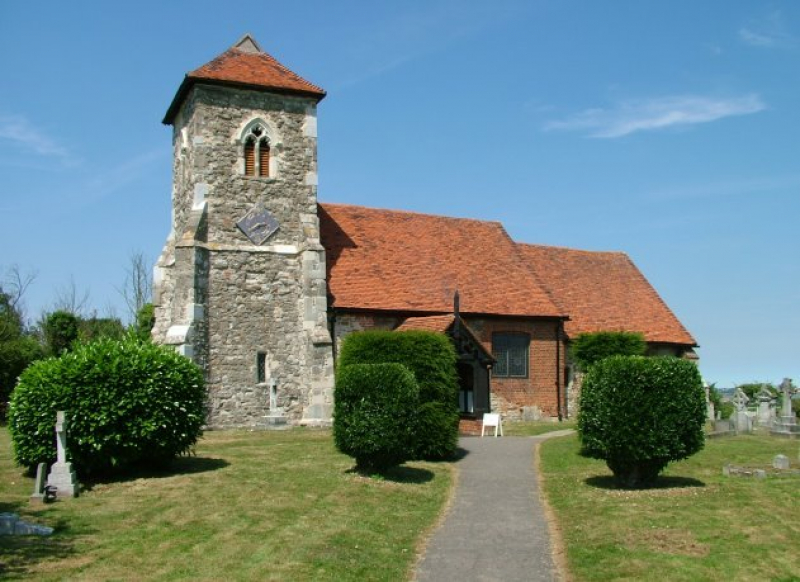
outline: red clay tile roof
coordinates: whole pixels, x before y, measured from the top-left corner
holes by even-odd
[[[691,345],[697,343],[625,253],[617,252],[596,252],[538,245],[518,244],[519,248],[533,272],[558,304],[571,318],[565,325],[565,330],[571,338],[580,333],[600,331],[634,331],[643,333],[647,341]]]
[[[447,314],[453,311],[453,295],[457,289],[460,294],[461,313],[551,317],[560,317],[564,314],[552,301],[531,273],[516,246],[499,223],[334,204],[320,204],[319,211],[322,243],[327,251],[328,286],[335,308],[365,309]]]
[[[238,48],[242,41],[236,45],[201,67],[187,74],[168,110],[163,121],[164,124],[171,124],[181,104],[194,83],[199,82],[240,86],[250,88],[303,95],[314,98],[318,101],[325,97],[325,91],[294,73],[270,55],[262,51],[255,52]]]
[[[429,331],[439,333],[447,333],[453,325],[456,317],[452,314],[447,315],[441,315],[414,317],[410,317],[404,320],[394,331]],[[471,337],[475,346],[492,362],[496,361],[493,356],[478,339],[477,335],[463,319],[460,319],[460,329]]]
[[[408,331],[413,330],[430,331],[440,333],[445,333],[452,325],[455,319],[454,315],[450,315],[411,317],[408,318],[395,329],[395,331]]]

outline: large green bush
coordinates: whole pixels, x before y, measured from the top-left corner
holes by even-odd
[[[81,345],[59,357],[37,361],[24,371],[10,401],[9,421],[16,459],[20,465],[31,467],[41,462],[53,462],[56,456],[54,430],[57,410],[65,410],[68,423],[68,456],[80,474],[84,475],[137,465],[159,465],[189,450],[200,435],[205,416],[205,391],[202,373],[191,361],[167,348],[128,337],[120,341],[105,339]]]
[[[648,486],[669,462],[686,458],[702,449],[704,445],[704,425],[706,418],[705,394],[698,368],[690,361],[669,357],[648,358],[639,356],[612,356],[594,364],[585,378],[581,393],[578,426],[583,455],[605,460],[620,485],[626,487]]]
[[[441,460],[449,457],[456,451],[458,432],[458,381],[456,369],[457,356],[451,341],[446,335],[424,331],[410,331],[400,332],[375,330],[350,334],[344,340],[338,362],[340,368],[359,363],[401,363],[411,370],[419,386],[419,424],[426,428],[417,434],[414,459]],[[423,406],[428,403],[438,403],[440,406]]]
[[[581,371],[587,371],[595,363],[605,358],[615,355],[642,355],[646,353],[647,346],[642,334],[634,332],[594,332],[578,334],[572,341],[570,347],[572,358]]]
[[[336,376],[333,433],[336,446],[341,452],[355,458],[357,469],[363,472],[381,471],[404,462],[413,458],[415,435],[417,431],[417,412],[419,388],[412,373],[402,364],[386,363],[382,364],[355,364],[338,368]]]

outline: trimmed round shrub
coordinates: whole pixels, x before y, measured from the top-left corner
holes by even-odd
[[[458,378],[456,368],[457,356],[451,340],[443,334],[425,331],[391,331],[373,330],[349,334],[344,340],[338,362],[340,369],[353,364],[378,363],[401,363],[411,370],[419,386],[419,424],[427,428],[416,436],[415,459],[438,460],[449,458],[456,450],[458,435]],[[425,403],[439,403],[439,407],[425,407]]]
[[[594,364],[585,378],[580,398],[578,429],[582,445],[582,454],[594,458],[605,460],[620,486],[631,488],[649,486],[669,462],[686,458],[703,449],[706,414],[705,395],[699,370],[692,362],[672,357],[612,356]]]
[[[647,345],[642,334],[635,332],[593,332],[580,334],[571,342],[570,349],[572,358],[580,370],[585,372],[595,363],[605,358],[615,355],[646,355]]]
[[[429,402],[419,405],[417,421],[418,431],[416,436],[415,459],[439,460],[451,457],[457,448],[458,438],[459,412],[438,402]]]
[[[333,430],[335,445],[341,452],[355,458],[357,470],[367,473],[383,471],[413,458],[414,454],[419,388],[413,375],[404,365],[394,363],[380,364],[355,364],[337,369],[335,396]]]
[[[17,463],[30,468],[41,462],[53,462],[56,456],[55,433],[56,411],[66,411],[67,429],[67,456],[82,476],[135,466],[159,466],[190,449],[200,435],[205,416],[205,390],[202,372],[194,363],[168,348],[140,341],[130,336],[122,340],[105,339],[79,346],[59,357],[35,362],[24,371],[12,396],[9,413],[9,424]]]

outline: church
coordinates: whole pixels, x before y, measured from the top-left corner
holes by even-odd
[[[208,392],[209,427],[263,427],[265,418],[283,418],[294,424],[327,425],[332,419],[336,354],[345,335],[359,330],[427,330],[450,335],[458,352],[459,403],[465,427],[488,411],[499,412],[507,419],[565,418],[575,415],[578,383],[567,353],[570,339],[583,332],[624,330],[643,333],[651,353],[696,359],[694,339],[625,253],[586,251],[513,241],[500,223],[317,201],[317,113],[325,91],[288,69],[265,51],[247,34],[228,50],[185,76],[162,122],[173,127],[172,229],[154,270],[155,339],[192,359],[204,370]]]

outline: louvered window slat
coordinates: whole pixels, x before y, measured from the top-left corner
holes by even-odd
[[[270,148],[266,140],[262,140],[259,145],[259,176],[264,177],[269,177],[270,149]]]
[[[244,152],[245,156],[245,175],[250,176],[255,176],[255,144],[253,140],[248,140],[245,144]]]

